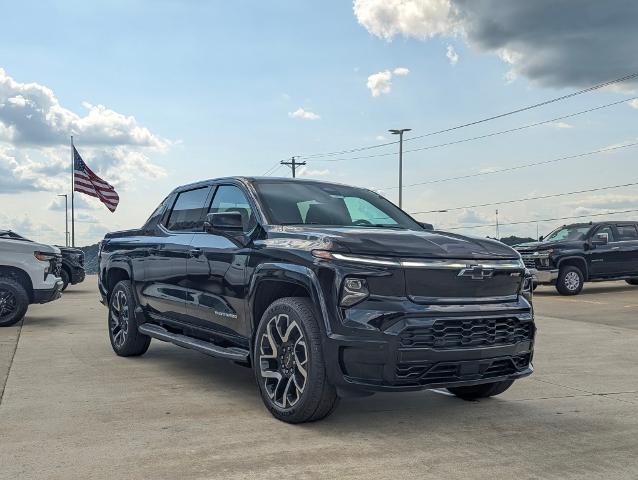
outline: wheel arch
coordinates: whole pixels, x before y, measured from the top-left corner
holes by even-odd
[[[13,279],[18,282],[24,287],[27,292],[30,302],[33,302],[33,285],[29,274],[25,271],[17,267],[9,266],[0,266],[0,277],[5,276]]]
[[[106,289],[107,301],[110,300],[110,296],[113,289],[118,282],[124,280],[133,280],[131,272],[133,272],[128,262],[124,261],[113,261],[105,269],[105,280],[104,285]]]
[[[330,332],[330,327],[325,299],[317,278],[312,270],[303,266],[291,264],[272,263],[270,264],[263,264],[256,268],[250,283],[248,295],[248,303],[251,333],[251,343],[260,320],[263,313],[273,301],[279,298],[294,296],[308,297],[311,301],[318,319],[319,328],[325,333]]]
[[[589,271],[588,266],[586,261],[583,257],[577,256],[569,256],[559,260],[558,265],[559,270],[564,267],[569,266],[574,266],[580,269],[586,282],[589,278]]]

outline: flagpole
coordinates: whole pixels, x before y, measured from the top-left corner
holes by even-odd
[[[73,137],[71,134],[71,214],[72,212],[71,219],[71,223],[72,237],[71,246],[75,248],[75,242],[74,219],[74,152]]]

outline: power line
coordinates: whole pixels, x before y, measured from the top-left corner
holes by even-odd
[[[544,219],[521,221],[505,223],[499,223],[499,226],[510,225],[517,225],[564,220],[574,219],[595,217],[620,214],[633,213],[638,212],[638,209],[631,209],[629,210],[619,211],[600,213],[594,214],[582,215]],[[447,228],[444,230],[454,230],[469,229],[482,228],[495,227],[497,224],[483,224],[479,225],[464,226]]]
[[[445,133],[494,120],[526,111],[594,91],[611,85],[624,82],[638,77],[638,72],[605,82],[565,95],[557,97],[538,103],[474,121],[435,131],[412,137],[404,141],[410,141],[435,135]],[[304,155],[299,157],[307,159],[347,154],[381,147],[395,144],[398,142],[385,142],[387,143],[373,145],[330,152]]]
[[[280,163],[282,165],[286,165],[290,167],[292,171],[292,178],[296,178],[296,171],[297,167],[306,165],[305,161],[300,162],[298,161],[298,157],[294,156],[293,155],[289,161],[282,160]]]
[[[549,164],[596,154],[637,146],[638,142],[633,143],[609,147],[579,154],[566,156],[539,162],[528,163],[505,168],[492,170],[470,174],[427,181],[404,185],[404,188],[445,182],[465,179],[495,174],[504,172],[517,170],[536,166]],[[390,190],[398,188],[392,185],[391,187],[383,187],[375,188],[378,190]]]
[[[273,173],[281,166],[280,162],[278,161],[266,171],[262,174],[262,176],[266,176]]]
[[[435,210],[414,212],[408,212],[413,215],[432,213],[443,213],[471,208],[476,208],[508,204],[536,200],[560,197],[607,190],[634,186],[638,185],[638,182],[589,189],[545,195],[502,201],[456,207]]]
[[[550,119],[509,129],[493,132],[478,136],[466,138],[454,141],[417,148],[403,151],[403,153],[409,153],[439,148],[478,140],[514,132],[543,125],[549,124],[602,109],[607,108],[628,102],[638,98],[638,96],[602,105],[563,116],[557,117]],[[318,159],[314,161],[323,162],[336,162],[392,156],[396,155],[395,151],[385,153],[345,158]]]

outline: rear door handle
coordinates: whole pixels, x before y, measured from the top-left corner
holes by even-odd
[[[190,256],[193,257],[199,257],[202,253],[202,249],[198,248],[194,248],[189,251]]]

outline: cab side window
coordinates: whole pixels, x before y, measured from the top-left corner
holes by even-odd
[[[612,242],[616,241],[613,234],[613,230],[612,230],[611,226],[606,226],[599,228],[596,233],[596,235],[605,235],[607,236],[607,240],[608,242]]]
[[[244,230],[249,231],[255,226],[255,218],[250,203],[241,189],[235,186],[229,185],[223,185],[218,187],[211,205],[209,213],[237,212],[241,214]]]
[[[618,241],[631,241],[638,240],[638,228],[634,225],[617,225],[618,237]]]
[[[166,224],[167,229],[174,231],[201,231],[203,227],[206,200],[210,191],[210,187],[204,187],[179,193]]]

